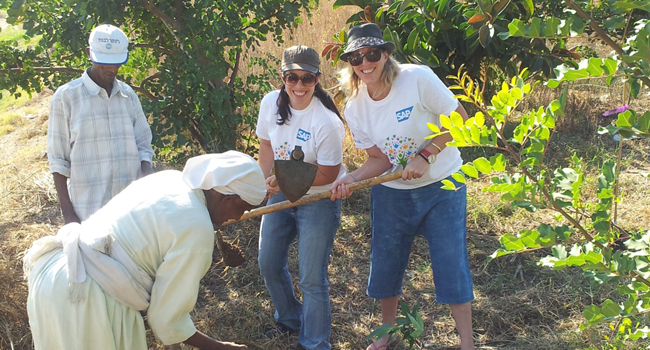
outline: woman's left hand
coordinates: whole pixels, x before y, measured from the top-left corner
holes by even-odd
[[[274,195],[275,195],[279,194],[280,190],[279,186],[276,179],[275,175],[271,175],[265,180],[266,186],[267,194],[265,199],[269,199]]]
[[[423,176],[429,169],[430,165],[422,156],[416,155],[415,158],[410,161],[405,168],[402,174],[402,180],[408,180],[417,179]]]

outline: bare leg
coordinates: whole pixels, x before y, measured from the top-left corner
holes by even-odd
[[[452,312],[452,315],[456,323],[457,330],[459,334],[461,341],[461,350],[473,350],[474,348],[472,322],[471,304],[469,301],[468,303],[460,304],[449,305]]]
[[[396,296],[391,298],[380,299],[382,318],[383,325],[389,323],[394,326],[400,296]],[[378,339],[365,350],[374,350],[381,346],[385,344],[389,341],[389,336],[387,335]]]

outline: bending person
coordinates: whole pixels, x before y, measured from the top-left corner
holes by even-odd
[[[383,323],[394,324],[404,274],[415,235],[425,236],[429,246],[437,301],[450,306],[461,340],[461,350],[474,349],[472,334],[471,302],[474,298],[466,244],[466,188],[460,185],[457,191],[443,190],[441,180],[455,181],[450,175],[459,170],[462,164],[459,149],[445,146],[451,139],[450,135],[439,136],[430,141],[424,138],[430,134],[426,123],[433,123],[440,126],[439,115],[457,112],[467,120],[467,113],[441,81],[428,67],[409,64],[398,64],[390,55],[394,49],[394,43],[384,41],[381,31],[377,25],[372,23],[353,27],[349,33],[348,44],[340,59],[350,64],[342,71],[341,82],[349,97],[344,113],[357,148],[366,150],[368,157],[361,167],[332,184],[332,200],[351,196],[348,184],[400,169],[405,165],[402,178],[373,187],[371,191],[371,261],[367,292],[370,297],[380,299]],[[388,350],[391,339],[385,336],[372,343],[367,350]]]
[[[154,334],[165,345],[183,343],[203,349],[247,349],[244,345],[217,341],[196,330],[190,316],[197,299],[199,283],[211,264],[214,242],[214,229],[228,220],[240,218],[242,214],[260,204],[266,193],[263,175],[253,157],[234,151],[204,155],[189,159],[182,173],[173,169],[156,173],[134,182],[116,196],[87,221],[65,225],[57,235],[38,239],[26,253],[24,263],[29,289],[27,307],[35,349],[122,350],[147,349],[145,317]]]
[[[340,200],[332,201],[326,199],[265,215],[261,223],[258,260],[261,272],[275,308],[276,327],[266,332],[267,337],[299,333],[299,344],[306,349],[332,349],[328,340],[331,330],[331,316],[328,277],[328,266],[335,235],[340,223]],[[334,181],[346,173],[342,163],[342,144],[344,129],[340,115],[333,101],[320,85],[319,55],[314,49],[303,46],[294,46],[284,51],[281,68],[283,85],[280,90],[269,93],[262,99],[256,133],[260,138],[259,162],[264,173],[270,198],[268,205],[287,200],[277,185],[273,186],[271,173],[275,160],[288,160],[291,152],[297,146],[301,146],[305,162],[317,165],[318,170],[308,193],[328,190]],[[287,264],[290,244],[298,238],[299,272],[299,287],[303,294],[302,303],[296,298]]]

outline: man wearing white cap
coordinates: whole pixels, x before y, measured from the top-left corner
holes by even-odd
[[[190,159],[182,172],[171,170],[162,171],[134,182],[86,221],[65,225],[56,236],[48,236],[35,241],[24,256],[24,266],[29,288],[27,307],[35,349],[100,350],[147,350],[145,320],[157,338],[165,345],[183,343],[202,349],[248,349],[243,345],[218,341],[198,331],[189,316],[197,300],[200,280],[210,267],[214,244],[214,228],[231,219],[239,219],[244,212],[260,204],[266,195],[265,180],[261,169],[252,157],[236,151],[230,151],[220,154],[209,154]]]
[[[51,100],[47,139],[47,149],[50,171],[53,176],[65,223],[80,222],[86,219],[132,182],[140,177],[153,173],[152,164],[153,150],[151,146],[152,134],[138,98],[131,87],[115,78],[120,66],[128,61],[128,40],[125,34],[115,26],[105,24],[94,28],[89,37],[89,46],[86,50],[92,64],[81,77],[58,88]]]

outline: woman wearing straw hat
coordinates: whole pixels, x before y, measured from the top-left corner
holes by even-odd
[[[330,350],[332,345],[328,342],[331,331],[331,316],[328,277],[329,258],[340,220],[340,201],[323,200],[264,215],[260,230],[259,253],[259,267],[275,308],[276,327],[266,332],[268,338],[298,333],[300,346],[306,349]],[[332,99],[320,86],[319,55],[313,48],[299,45],[284,50],[281,67],[283,84],[280,90],[272,91],[265,96],[261,103],[256,132],[260,139],[259,163],[265,175],[270,198],[268,205],[287,200],[277,185],[273,185],[271,171],[275,160],[288,160],[291,152],[298,146],[302,148],[305,162],[316,165],[318,170],[308,193],[327,191],[333,182],[345,174],[345,169],[342,165],[342,142],[344,135],[344,127],[338,110]],[[302,292],[302,303],[296,298],[291,277],[287,265],[290,244],[298,239],[299,271],[299,287]]]
[[[192,158],[187,163],[182,173],[175,170],[162,171],[133,182],[87,220],[63,226],[56,236],[46,236],[34,242],[23,258],[28,284],[27,308],[35,349],[98,350],[126,350],[147,349],[147,323],[157,338],[165,345],[183,343],[205,350],[247,350],[245,345],[218,341],[198,331],[189,316],[196,303],[200,280],[211,265],[214,243],[214,228],[231,219],[239,219],[244,212],[260,204],[267,193],[261,169],[252,157],[236,151],[229,151],[221,154],[208,154]]]
[[[347,46],[340,59],[350,64],[341,71],[340,82],[348,97],[344,113],[357,148],[366,150],[368,157],[362,166],[334,183],[332,187],[332,199],[346,198],[351,195],[348,184],[403,169],[402,178],[373,187],[371,191],[371,219],[372,223],[371,262],[367,290],[369,296],[380,300],[383,322],[391,324],[395,321],[399,299],[402,292],[402,281],[415,235],[423,235],[428,242],[437,301],[450,306],[461,341],[461,350],[473,349],[471,309],[471,302],[474,298],[466,244],[466,188],[462,186],[455,191],[443,190],[441,181],[447,179],[454,182],[450,175],[459,170],[462,162],[458,149],[445,144],[452,139],[449,135],[439,136],[431,140],[424,139],[431,134],[426,125],[432,122],[440,127],[439,116],[457,112],[466,120],[467,113],[437,76],[427,66],[400,64],[390,56],[395,47],[393,43],[385,41],[377,24],[369,23],[353,27],[349,32]],[[394,339],[384,336],[372,343],[366,350],[387,350]]]

